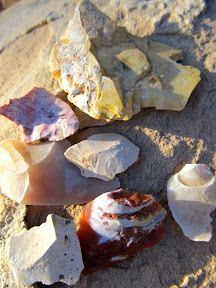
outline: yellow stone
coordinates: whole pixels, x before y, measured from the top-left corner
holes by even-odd
[[[179,111],[184,108],[192,92],[200,80],[200,71],[194,67],[188,66],[184,66],[181,64],[174,62],[183,59],[182,51],[174,49],[172,47],[144,39],[146,40],[135,40],[136,45],[146,54],[152,66],[151,72],[145,77],[136,83],[134,95],[134,105],[133,114],[139,112],[140,108],[149,107],[154,107],[160,110],[172,110]]]
[[[53,76],[57,78],[61,86],[68,94],[68,99],[83,112],[96,119],[109,120],[128,120],[135,114],[145,107],[154,107],[157,109],[162,109],[179,111],[184,108],[192,91],[200,80],[200,71],[194,67],[188,66],[184,66],[175,62],[183,59],[182,51],[174,49],[166,45],[150,41],[146,38],[141,39],[135,36],[130,35],[121,28],[116,26],[108,17],[99,10],[88,0],[82,0],[78,2],[73,19],[69,23],[65,36],[59,42],[54,45],[51,55],[50,62],[51,71]]]
[[[124,118],[122,112],[125,108],[124,104],[127,100],[128,90],[134,90],[135,83],[150,71],[150,65],[144,53],[137,48],[135,44],[129,42],[129,39],[123,30],[115,25],[110,19],[96,8],[91,2],[85,0],[79,2],[76,8],[74,17],[69,23],[65,36],[59,42],[55,44],[51,53],[50,64],[52,75],[58,79],[61,87],[68,93],[68,99],[83,112],[96,119],[120,119]],[[126,119],[132,117],[132,109]],[[123,100],[126,96],[126,101]]]

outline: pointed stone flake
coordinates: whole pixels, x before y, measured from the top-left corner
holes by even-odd
[[[86,177],[92,177],[101,179],[107,181],[113,179],[115,175],[124,171],[137,160],[139,152],[139,148],[137,147],[131,142],[126,138],[120,135],[113,133],[107,133],[105,134],[98,134],[94,135],[83,141],[69,148],[65,153],[66,158],[75,165],[80,168],[82,175]]]
[[[72,135],[77,131],[79,126],[79,122],[75,114],[69,105],[58,98],[43,88],[39,88],[35,87],[29,93],[24,96],[20,98],[11,99],[9,104],[0,107],[0,114],[8,118],[12,121],[16,123],[23,133],[23,139],[26,143],[30,143],[35,142],[42,139],[47,139],[51,141],[59,141]]]
[[[62,218],[56,215],[50,214],[47,218],[46,222],[42,224],[38,227],[34,227],[27,231],[23,231],[20,235],[11,237],[10,248],[9,261],[14,275],[18,283],[28,286],[36,282],[42,282],[43,284],[50,285],[56,282],[62,282],[68,285],[73,285],[79,280],[80,274],[84,268],[79,241],[76,235],[76,227],[73,221]]]
[[[194,241],[210,241],[212,234],[212,230],[210,213],[214,211],[216,207],[216,178],[205,164],[186,164],[180,172],[171,177],[168,182],[167,189],[169,207],[175,220],[181,227],[185,235]]]
[[[116,178],[108,182],[103,181],[99,179],[88,179],[80,174],[79,169],[65,158],[64,153],[70,146],[70,142],[66,140],[58,142],[48,142],[32,145],[28,145],[16,140],[6,139],[1,142],[0,151],[1,164],[0,167],[0,181],[2,192],[12,199],[20,203],[31,205],[65,205],[86,203],[103,193],[119,187],[119,180]]]

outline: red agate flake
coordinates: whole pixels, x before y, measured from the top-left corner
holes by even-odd
[[[23,139],[27,144],[32,143],[41,139],[52,141],[59,141],[73,134],[77,131],[79,126],[79,122],[75,114],[69,105],[43,88],[39,88],[35,87],[28,93],[24,96],[20,98],[11,99],[9,104],[0,107],[0,114],[6,117],[12,121],[16,123],[23,133]]]
[[[166,212],[155,199],[153,196],[140,193],[134,193],[120,189],[115,191],[104,193],[86,205],[81,215],[80,222],[80,227],[77,233],[80,242],[84,264],[84,273],[92,273],[109,267],[130,257],[136,253],[157,243],[163,237],[163,226],[162,222],[165,217]]]

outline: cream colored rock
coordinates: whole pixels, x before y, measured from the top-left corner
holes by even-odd
[[[50,285],[56,282],[63,282],[69,285],[73,285],[79,280],[80,274],[84,268],[80,246],[78,238],[76,235],[76,227],[73,221],[65,219],[53,214],[49,214],[46,221],[38,227],[34,227],[27,231],[25,230],[21,232],[18,236],[12,236],[10,244],[9,262],[15,278],[16,278],[17,284],[22,284],[28,286],[36,282],[42,282],[43,284]]]
[[[88,0],[84,0],[78,2],[74,17],[69,23],[65,36],[59,42],[54,45],[51,55],[50,62],[51,71],[53,76],[57,78],[62,88],[69,94],[68,99],[82,111],[97,119],[112,119],[127,120],[137,113],[143,108],[148,107],[154,107],[160,109],[180,111],[184,108],[193,90],[200,80],[200,71],[194,67],[178,65],[176,61],[183,59],[182,52],[165,45],[143,39],[138,39],[125,32],[114,24],[107,16],[100,11]]]
[[[113,179],[115,175],[124,171],[137,160],[139,152],[139,148],[137,147],[131,142],[126,138],[118,134],[112,133],[106,133],[104,134],[98,134],[91,136],[87,139],[67,149],[65,153],[66,158],[75,165],[80,168],[82,175],[86,177],[92,177],[101,179],[107,181]]]
[[[194,241],[210,241],[212,234],[212,230],[210,213],[216,208],[216,178],[205,164],[186,164],[180,172],[171,177],[167,186],[168,202],[174,218],[176,222],[180,225],[185,235]]]
[[[9,139],[1,141],[0,152],[0,183],[3,193],[12,199],[20,203],[31,205],[58,205],[87,203],[99,195],[114,188],[120,187],[117,177],[108,183],[98,179],[87,179],[81,175],[79,169],[72,164],[68,162],[64,155],[65,150],[70,147],[70,142],[66,140],[57,142],[30,145],[14,140]]]
[[[122,119],[121,113],[124,108],[124,102],[123,98],[124,91],[134,88],[136,82],[149,72],[150,66],[144,53],[137,48],[133,43],[129,43],[129,39],[123,30],[119,28],[104,14],[100,11],[88,0],[79,1],[73,18],[69,23],[65,36],[59,42],[54,45],[51,55],[50,62],[51,71],[53,76],[57,78],[62,88],[69,94],[68,99],[82,111],[97,119]]]

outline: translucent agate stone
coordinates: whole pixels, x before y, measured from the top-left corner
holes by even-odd
[[[92,273],[109,267],[130,257],[136,253],[157,243],[163,237],[163,226],[162,222],[165,217],[166,212],[154,198],[153,196],[140,193],[134,193],[121,189],[111,192],[105,193],[86,205],[82,212],[80,220],[80,227],[77,233],[80,243],[83,257],[85,273]]]
[[[75,114],[69,105],[43,88],[35,87],[29,92],[24,96],[20,98],[11,99],[9,103],[0,107],[0,114],[6,117],[15,123],[21,130],[23,134],[23,139],[26,143],[30,143],[35,142],[42,139],[45,140],[55,141],[59,141],[72,135],[78,130],[79,126],[79,122]]]
[[[18,286],[21,284],[28,287],[36,282],[42,282],[43,284],[50,285],[56,282],[63,282],[69,285],[75,284],[80,279],[80,274],[84,268],[79,241],[76,235],[76,227],[73,221],[65,219],[53,214],[49,214],[45,222],[38,227],[34,227],[27,231],[23,230],[18,236],[12,236],[10,243],[9,262],[14,275],[17,281]]]
[[[124,136],[114,133],[104,133],[102,134],[96,134],[91,136],[86,140],[80,142],[74,145],[67,149],[65,153],[66,158],[80,169],[83,176],[88,177],[98,178],[107,181],[113,179],[115,175],[124,171],[137,160],[139,152],[139,148],[136,146]]]
[[[63,205],[87,203],[99,195],[105,192],[119,187],[119,180],[116,178],[108,182],[98,179],[88,179],[80,174],[79,169],[65,158],[64,153],[70,146],[70,142],[66,140],[58,142],[47,142],[33,145],[29,145],[16,140],[6,139],[1,142],[0,149],[0,183],[2,192],[12,199],[20,203],[31,205]]]
[[[183,233],[193,241],[210,241],[212,234],[212,230],[210,213],[215,210],[216,204],[216,178],[205,164],[186,164],[181,171],[170,178],[167,185],[168,204],[174,218],[183,231]]]

